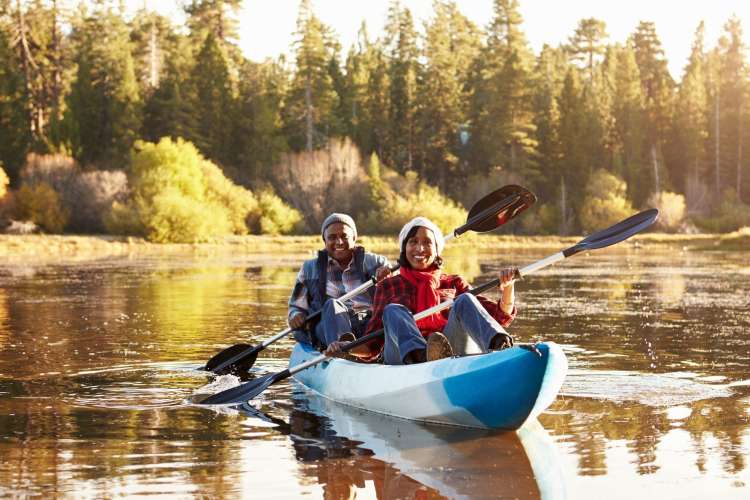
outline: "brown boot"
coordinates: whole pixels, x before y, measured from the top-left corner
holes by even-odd
[[[454,356],[453,355],[453,350],[447,338],[441,332],[432,332],[428,338],[427,345],[426,361],[433,361]]]

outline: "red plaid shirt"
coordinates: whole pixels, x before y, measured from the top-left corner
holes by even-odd
[[[414,314],[421,312],[416,309],[417,288],[399,275],[385,279],[377,284],[373,301],[372,317],[369,321],[366,334],[371,333],[383,328],[382,317],[385,308],[388,304],[395,303],[404,305]],[[438,293],[442,302],[448,299],[454,299],[458,296],[471,290],[471,286],[461,276],[442,274],[439,280]],[[506,327],[511,324],[517,313],[515,305],[509,315],[503,311],[499,303],[479,295],[478,299],[483,306],[498,322],[501,326]],[[383,347],[383,341],[381,337],[368,343],[369,354],[361,356],[371,360],[378,357]],[[447,319],[450,312],[450,307],[440,312]],[[432,332],[422,330],[423,336]]]

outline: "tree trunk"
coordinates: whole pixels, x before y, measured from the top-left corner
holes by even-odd
[[[313,136],[314,130],[313,125],[313,113],[310,78],[308,75],[306,82],[305,91],[306,126],[306,151],[313,151]]]
[[[561,196],[560,200],[561,220],[560,231],[561,235],[567,235],[568,231],[567,209],[566,190],[566,186],[564,177],[561,177]]]
[[[149,50],[149,86],[153,89],[157,88],[159,84],[159,69],[158,46],[157,36],[155,24],[152,21],[150,29]]]
[[[24,85],[28,102],[26,106],[30,125],[29,126],[31,135],[36,137],[36,131],[37,122],[34,101],[34,90],[32,84],[33,79],[32,70],[34,64],[27,37],[27,28],[23,9],[20,0],[16,0],[17,15],[18,47],[21,59],[24,78]]]
[[[659,175],[658,162],[656,149],[656,145],[652,143],[651,148],[651,158],[654,172],[655,190],[657,194],[661,191],[660,184],[660,179]]]
[[[715,192],[716,200],[718,201],[720,193],[720,139],[719,141],[720,133],[719,101],[719,87],[717,84],[715,96]]]
[[[736,170],[736,191],[737,201],[741,203],[741,187],[742,177],[741,173],[742,157],[743,128],[742,105],[742,100],[739,105],[738,116],[738,146]]]
[[[60,106],[62,95],[62,73],[63,69],[62,50],[60,36],[58,29],[58,13],[57,0],[53,0],[53,14],[52,37],[52,47],[53,67],[51,95],[52,107],[52,118],[56,121],[61,120],[60,114],[61,106]]]

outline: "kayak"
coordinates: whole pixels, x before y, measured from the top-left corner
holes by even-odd
[[[294,374],[295,379],[309,389],[332,401],[378,413],[426,423],[488,429],[517,430],[548,408],[556,398],[567,372],[567,360],[561,347],[553,342],[536,343],[537,352],[519,346],[489,353],[449,358],[412,365],[390,365],[358,363],[338,358],[332,358]],[[290,358],[290,368],[320,356],[319,352],[309,345],[297,342]]]

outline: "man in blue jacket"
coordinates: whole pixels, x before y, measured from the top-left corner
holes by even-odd
[[[326,248],[319,251],[317,257],[304,262],[300,270],[293,290],[289,299],[288,322],[291,328],[295,330],[295,339],[323,348],[349,333],[358,338],[366,328],[372,304],[372,289],[343,302],[338,298],[374,277],[379,281],[390,274],[387,257],[365,251],[364,247],[356,245],[357,231],[354,221],[350,216],[340,213],[332,213],[322,222],[321,233]],[[307,325],[306,316],[322,309],[319,322]],[[354,340],[353,336],[346,336],[344,340]]]

